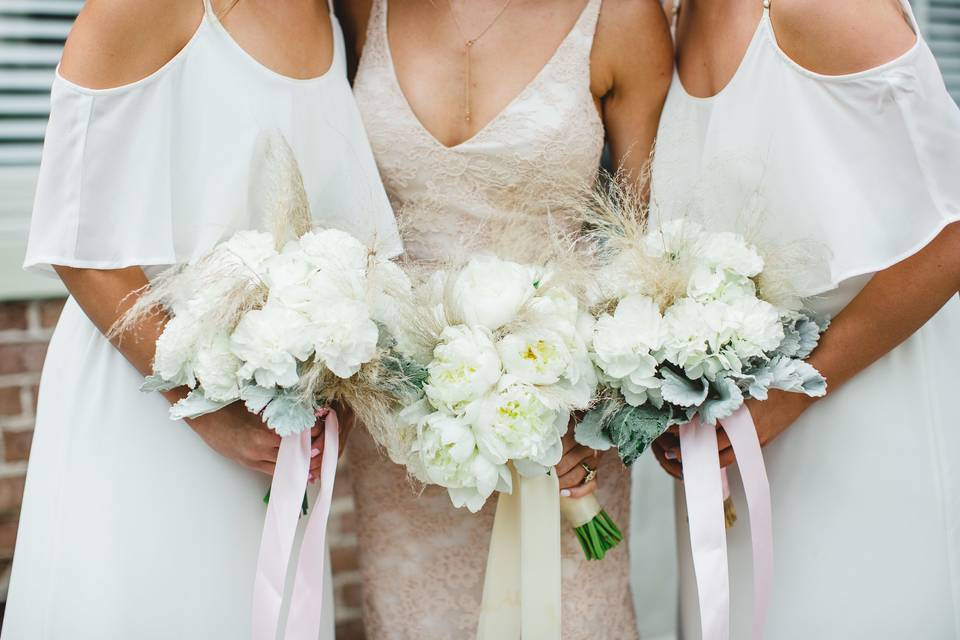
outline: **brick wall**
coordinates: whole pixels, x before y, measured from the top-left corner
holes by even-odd
[[[24,302],[0,302],[0,559],[0,603],[6,598],[10,567],[14,551],[18,518],[33,427],[38,383],[48,341],[63,305],[62,299]],[[357,568],[355,526],[348,471],[341,469],[337,482],[328,535],[337,605],[337,640],[364,640],[361,618],[360,580]]]

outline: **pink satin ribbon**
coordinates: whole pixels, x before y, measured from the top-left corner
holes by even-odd
[[[680,439],[693,561],[697,584],[703,640],[728,640],[730,635],[730,612],[729,579],[725,528],[722,503],[724,495],[715,429],[701,424],[698,418],[680,427]],[[759,640],[763,635],[772,584],[773,552],[770,490],[756,429],[748,409],[744,406],[728,418],[721,421],[736,456],[747,500],[753,549],[754,599],[753,639]]]
[[[259,552],[255,582],[252,618],[252,636],[254,640],[276,640],[287,573],[309,472],[311,444],[310,430],[282,439],[272,484]],[[302,541],[285,631],[281,637],[287,640],[314,640],[318,637],[322,616],[324,565],[326,557],[325,533],[332,500],[339,446],[339,422],[335,411],[326,408],[317,415],[324,417],[324,445],[320,475],[320,491],[312,508]]]

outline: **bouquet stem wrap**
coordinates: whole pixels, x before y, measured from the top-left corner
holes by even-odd
[[[729,580],[723,504],[724,498],[715,429],[701,424],[698,416],[680,427],[680,440],[684,469],[684,484],[688,513],[693,561],[697,584],[703,640],[728,640],[730,636],[729,619]],[[753,639],[762,639],[772,582],[772,527],[770,490],[755,426],[747,407],[742,407],[729,417],[720,421],[728,436],[740,469],[748,506],[753,551],[754,597]]]
[[[522,639],[561,640],[561,567],[559,482],[555,472],[537,477],[521,477],[511,465],[513,480],[513,493],[500,493],[492,534],[487,564],[477,640],[518,640]]]
[[[310,429],[282,439],[274,475],[260,547],[254,589],[252,620],[252,636],[254,640],[276,640],[286,578],[309,471],[311,444]],[[315,640],[319,632],[322,614],[324,565],[326,557],[325,533],[332,500],[339,446],[339,425],[337,415],[332,409],[326,409],[321,414],[325,419],[320,491],[305,530],[294,581],[285,633],[281,636],[287,640]]]
[[[622,541],[623,537],[617,526],[603,509],[595,495],[591,494],[580,498],[560,497],[560,508],[563,515],[574,530],[588,560],[602,560],[606,553]]]

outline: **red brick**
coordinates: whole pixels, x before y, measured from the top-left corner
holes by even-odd
[[[59,318],[65,303],[65,299],[56,299],[52,300],[47,300],[42,302],[40,308],[40,315],[41,327],[48,328],[55,326]]]
[[[46,343],[27,343],[23,344],[0,344],[0,374],[32,373],[41,371],[47,348]]]
[[[0,303],[0,331],[13,330],[23,330],[27,329],[27,303],[23,302],[8,302],[4,303]]]
[[[4,520],[0,520],[0,558],[12,558],[16,541],[18,522],[17,518],[11,518]]]
[[[344,620],[336,624],[336,636],[337,640],[366,640],[366,636],[362,620],[358,618],[356,619]]]
[[[4,455],[7,462],[15,462],[26,461],[29,457],[33,433],[32,431],[27,430],[23,431],[9,431],[3,433]]]
[[[362,586],[359,581],[354,583],[347,583],[340,586],[336,595],[337,606],[355,608],[362,606]]]
[[[331,560],[331,570],[335,573],[350,571],[354,571],[359,568],[357,551],[355,547],[349,547],[339,546],[331,548],[330,554]]]
[[[9,477],[0,478],[0,513],[9,514],[14,514],[18,513],[23,497],[25,478],[24,476],[13,476]]]
[[[24,412],[21,402],[21,387],[5,387],[0,389],[0,415],[5,416],[17,416]]]

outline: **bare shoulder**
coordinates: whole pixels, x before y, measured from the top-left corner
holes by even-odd
[[[597,80],[609,84],[608,89],[613,89],[624,80],[636,83],[655,82],[663,78],[669,78],[673,64],[673,47],[669,30],[669,24],[663,7],[658,0],[605,0],[602,4],[591,63],[603,72]]]
[[[96,89],[113,87],[136,81],[156,71],[172,58],[185,46],[197,29],[204,13],[201,0],[88,0],[79,14],[67,40],[59,70],[63,76],[79,85]]]
[[[846,0],[839,2],[832,0],[772,0],[771,17],[780,47],[800,65],[815,72],[830,75],[848,74],[869,69],[889,61],[904,53],[915,43],[916,37],[899,0]]]

